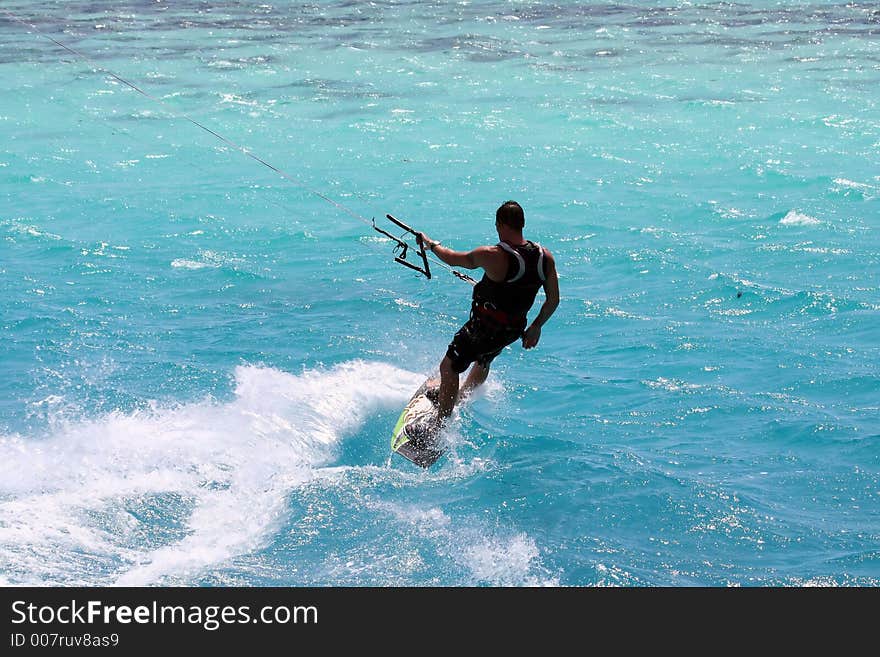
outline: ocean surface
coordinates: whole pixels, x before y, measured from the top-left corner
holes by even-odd
[[[0,585],[778,586],[880,585],[880,10],[871,2],[581,2],[487,1],[274,2],[3,0],[0,20]],[[370,228],[389,212],[456,249],[494,242],[494,210],[509,198],[526,208],[526,235],[552,249],[560,272],[562,302],[533,352],[514,344],[497,359],[484,390],[457,413],[445,436],[450,452],[427,472],[389,454],[390,434],[402,405],[437,365],[469,309],[470,286],[438,268],[432,281],[394,263],[391,243]],[[285,178],[230,145],[239,145],[289,175]]]

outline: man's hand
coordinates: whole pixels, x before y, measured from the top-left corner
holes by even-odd
[[[541,336],[541,327],[534,324],[532,324],[524,333],[522,337],[522,344],[524,349],[531,349],[537,345]]]

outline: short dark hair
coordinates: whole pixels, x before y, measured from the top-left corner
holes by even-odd
[[[522,230],[524,226],[525,222],[523,209],[517,202],[510,200],[501,205],[496,212],[496,221],[501,223],[511,228]]]

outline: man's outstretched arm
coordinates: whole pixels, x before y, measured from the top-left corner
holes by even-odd
[[[484,268],[490,261],[492,251],[492,247],[482,246],[476,248],[469,252],[457,251],[444,247],[438,242],[433,241],[424,233],[419,233],[419,240],[424,244],[426,249],[431,251],[442,261],[448,265],[468,269]]]
[[[558,276],[554,259],[550,252],[545,250],[545,257],[547,261],[547,275],[543,286],[545,293],[545,300],[536,318],[523,334],[522,344],[525,349],[531,349],[537,345],[541,336],[541,328],[549,319],[558,307],[560,299],[559,292]]]

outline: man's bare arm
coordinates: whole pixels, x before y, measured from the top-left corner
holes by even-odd
[[[493,257],[494,253],[493,247],[487,246],[480,246],[468,252],[458,251],[444,247],[437,242],[434,242],[423,233],[419,233],[419,239],[425,244],[425,248],[430,250],[443,262],[453,267],[459,267],[467,269],[471,269],[492,267],[494,263]]]
[[[541,336],[541,328],[549,319],[558,307],[560,301],[558,277],[554,259],[550,252],[545,250],[545,255],[547,262],[547,275],[543,286],[545,293],[545,300],[536,318],[523,334],[522,343],[525,349],[534,348],[538,343]]]

